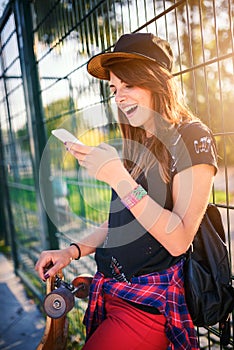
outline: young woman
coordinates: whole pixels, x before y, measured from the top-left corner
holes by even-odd
[[[84,349],[120,350],[131,349],[137,350],[174,349],[198,349],[196,334],[185,302],[183,283],[183,268],[184,254],[192,242],[207,206],[217,166],[216,161],[216,154],[213,138],[208,128],[195,118],[178,96],[178,89],[171,73],[173,57],[170,45],[160,38],[148,33],[124,34],[118,41],[113,52],[105,53],[94,56],[88,63],[88,72],[97,78],[107,80],[119,110],[119,121],[123,139],[123,155],[121,160],[115,148],[105,143],[97,147],[67,143],[66,146],[82,166],[88,170],[89,174],[111,186],[112,192],[109,220],[85,240],[75,243],[61,251],[43,251],[36,265],[39,275],[44,280],[69,264],[71,260],[96,252],[97,272],[94,276],[90,291],[89,304],[85,317],[87,332],[87,339]],[[45,267],[51,262],[54,266],[44,275]]]

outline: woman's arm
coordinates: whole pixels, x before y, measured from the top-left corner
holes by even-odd
[[[39,275],[42,280],[44,280],[50,276],[54,276],[59,270],[67,266],[72,260],[77,258],[79,253],[77,247],[73,245],[66,248],[59,250],[51,250],[43,251],[40,256],[35,266],[35,268]],[[106,221],[91,234],[79,242],[77,242],[80,248],[81,252],[81,256],[85,256],[91,254],[95,252],[97,246],[101,245],[105,239],[108,229],[108,221]],[[50,266],[51,266],[48,271],[44,271]]]
[[[203,164],[199,164],[182,171],[175,175],[172,186],[173,204],[173,208],[172,212],[162,207],[148,195],[143,198],[134,206],[130,209],[132,213],[142,226],[156,238],[173,256],[177,256],[185,252],[190,245],[198,228],[203,216],[208,203],[212,187],[215,170],[212,165]],[[69,150],[87,170],[89,174],[104,182],[108,183],[116,192],[121,200],[137,186],[136,182],[127,171],[124,167],[115,149],[109,145],[103,144],[98,147],[94,147],[76,145]]]
[[[147,195],[131,209],[132,213],[145,229],[153,235],[174,257],[184,253],[191,244],[200,224],[208,203],[213,183],[214,173],[214,167],[210,165],[200,164],[185,170],[175,176],[172,189],[173,199],[173,208],[172,212],[163,208]]]

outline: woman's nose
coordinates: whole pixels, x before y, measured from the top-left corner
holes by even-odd
[[[120,103],[123,102],[126,98],[125,94],[124,94],[123,90],[120,89],[116,91],[115,96],[115,101],[116,103]]]

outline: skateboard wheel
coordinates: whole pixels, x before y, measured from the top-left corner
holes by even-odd
[[[67,289],[63,287],[54,290],[45,297],[44,302],[44,309],[47,315],[53,319],[57,319],[63,316],[69,312],[74,306],[74,297],[70,290]]]
[[[77,298],[83,299],[88,297],[89,293],[90,285],[92,281],[93,277],[89,275],[81,275],[77,277],[72,281],[72,285],[76,288],[77,288],[77,291],[74,293]]]

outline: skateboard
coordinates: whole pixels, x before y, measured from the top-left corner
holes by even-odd
[[[43,336],[36,350],[65,350],[67,345],[68,329],[69,324],[66,314],[74,307],[75,301],[75,297],[82,299],[87,298],[89,293],[89,288],[92,280],[92,276],[86,275],[81,275],[77,277],[70,283],[65,282],[63,279],[63,275],[61,271],[55,276],[49,278],[46,283],[46,296],[43,304],[46,315],[47,315],[45,329]]]

